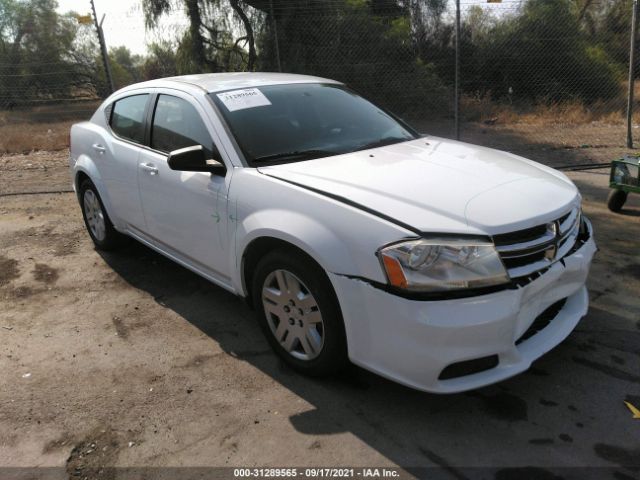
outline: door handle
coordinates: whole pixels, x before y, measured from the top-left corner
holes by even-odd
[[[106,149],[103,145],[97,144],[93,144],[92,146],[94,150],[96,150],[100,154],[104,154],[106,150]]]
[[[153,163],[147,163],[145,164],[141,164],[140,167],[151,175],[156,175],[158,174],[158,170]]]

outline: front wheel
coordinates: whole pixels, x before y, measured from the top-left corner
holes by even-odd
[[[267,254],[258,264],[254,275],[252,292],[254,304],[258,315],[258,320],[271,346],[282,360],[301,373],[314,376],[324,376],[336,373],[343,369],[348,362],[345,331],[342,317],[335,293],[324,271],[314,262],[302,255],[280,250]]]
[[[607,204],[609,209],[613,212],[618,212],[622,209],[627,199],[627,192],[620,190],[613,189],[609,194]]]

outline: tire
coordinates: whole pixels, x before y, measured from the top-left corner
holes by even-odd
[[[628,193],[621,190],[614,189],[609,193],[608,200],[607,204],[610,211],[615,212],[619,212],[624,205],[627,199]]]
[[[88,179],[81,181],[79,192],[79,200],[85,225],[90,236],[97,249],[105,251],[110,251],[116,249],[125,243],[126,237],[115,230],[97,190],[94,184]]]
[[[335,292],[324,270],[311,260],[303,255],[284,250],[276,250],[267,254],[258,263],[252,280],[252,296],[259,323],[272,348],[283,361],[297,371],[310,376],[326,376],[338,373],[348,365],[347,346],[343,320]]]

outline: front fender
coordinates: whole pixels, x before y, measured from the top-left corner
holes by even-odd
[[[298,212],[274,208],[251,213],[237,225],[236,237],[238,240],[236,246],[235,265],[232,271],[236,273],[234,280],[234,288],[243,295],[247,295],[247,287],[242,276],[242,259],[249,245],[257,239],[265,237],[276,239],[292,244],[306,253],[328,272],[337,273],[357,271],[353,258],[344,242],[329,228],[313,218]]]
[[[375,254],[381,246],[414,234],[397,225],[335,199],[268,176],[251,169],[240,169],[235,172],[230,191],[229,211],[232,221],[230,242],[235,251],[230,263],[234,289],[243,295],[247,293],[242,277],[242,260],[248,245],[257,238],[268,237],[284,241],[297,247],[314,259],[326,272],[341,275],[356,276],[385,283],[386,277]]]

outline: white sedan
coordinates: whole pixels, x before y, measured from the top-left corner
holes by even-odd
[[[516,375],[568,336],[588,309],[586,280],[595,248],[591,224],[581,213],[581,195],[563,173],[512,154],[417,133],[409,125],[334,80],[286,74],[234,73],[174,77],[129,86],[111,95],[88,121],[71,127],[70,167],[86,226],[97,249],[117,248],[125,237],[132,237],[212,282],[249,300],[274,351],[291,367],[310,375],[330,375],[351,362],[403,384],[430,392],[456,392],[483,386]]]

